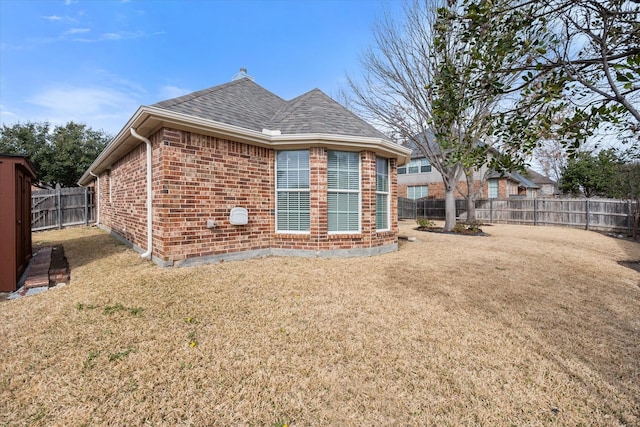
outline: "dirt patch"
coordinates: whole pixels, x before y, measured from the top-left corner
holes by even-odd
[[[619,264],[626,267],[630,268],[640,273],[640,260],[626,260],[624,261],[619,261]]]
[[[399,252],[369,258],[317,259],[274,257],[185,268],[161,268],[141,259],[138,254],[97,229],[80,228],[34,234],[38,244],[63,245],[73,272],[71,285],[3,304],[0,314],[0,377],[1,425],[273,425],[308,426],[341,425],[640,425],[640,288],[640,274],[618,262],[640,258],[640,245],[582,230],[502,225],[491,226],[491,238],[476,239],[414,230],[415,222],[401,222],[400,233],[417,240],[399,242]]]

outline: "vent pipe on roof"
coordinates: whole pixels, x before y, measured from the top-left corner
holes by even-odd
[[[247,69],[245,68],[240,68],[240,71],[237,73],[232,77],[232,81],[234,81],[239,80],[243,78],[247,78],[251,80],[252,81],[254,81],[254,77],[251,76],[247,74]]]

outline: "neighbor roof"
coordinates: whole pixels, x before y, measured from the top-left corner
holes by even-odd
[[[539,185],[556,185],[557,183],[551,179],[527,167],[525,177],[526,177],[531,181]]]
[[[488,179],[501,178],[508,178],[518,182],[519,186],[525,188],[540,188],[540,186],[534,183],[520,174],[516,172],[503,172],[503,173],[492,171],[487,176]]]
[[[320,133],[382,138],[387,137],[359,117],[347,110],[318,89],[314,89],[290,101],[286,101],[255,83],[249,78],[242,78],[231,82],[154,104],[153,106],[172,111],[258,131],[265,129],[279,131],[283,134],[297,134]]]

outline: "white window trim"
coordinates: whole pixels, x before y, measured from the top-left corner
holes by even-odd
[[[328,231],[328,235],[337,235],[362,234],[362,221],[361,219],[362,213],[362,164],[361,157],[358,152],[358,190],[333,190],[328,188],[328,181],[327,184],[327,197],[328,199],[328,194],[333,192],[338,193],[359,193],[358,202],[358,230],[348,231]],[[327,202],[327,231],[328,229],[328,204]],[[342,152],[346,152],[339,150],[330,150],[328,151]],[[327,164],[327,180],[328,178],[328,163]],[[328,156],[326,161],[328,162]]]
[[[311,232],[311,230],[306,231],[294,230],[278,230],[278,209],[277,205],[278,201],[278,193],[290,192],[301,193],[310,193],[310,189],[278,189],[278,164],[277,157],[278,151],[276,151],[274,169],[275,194],[274,195],[275,207],[274,205],[275,217],[275,222],[274,226],[276,234],[286,234],[309,235]],[[311,186],[311,154],[309,150],[309,186]],[[308,151],[308,150],[281,150],[284,151]],[[311,217],[311,211],[310,214]]]
[[[379,157],[376,157],[376,181],[375,186],[376,192],[376,207],[375,211],[376,215],[376,231],[379,232],[391,231],[391,205],[390,201],[391,183],[391,179],[390,162],[388,158],[379,158],[385,160],[387,164],[387,191],[378,191],[377,186],[377,161]],[[377,194],[386,195],[386,212],[387,222],[386,220],[387,228],[377,229]]]

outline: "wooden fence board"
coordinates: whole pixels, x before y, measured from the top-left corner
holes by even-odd
[[[70,188],[60,188],[48,190],[36,190],[32,191],[32,231],[36,231],[75,225],[87,224],[95,222],[95,210],[93,189],[85,187],[72,187]]]
[[[476,215],[478,220],[491,223],[509,223],[531,225],[557,225],[584,228],[590,230],[615,231],[631,233],[633,228],[633,214],[636,208],[636,202],[628,200],[591,199],[543,199],[512,198],[508,199],[485,199],[476,201]],[[424,217],[432,219],[445,219],[444,199],[421,199],[416,201],[416,217]],[[457,216],[464,214],[466,207],[464,200],[456,200]],[[411,216],[399,216],[407,219]]]

